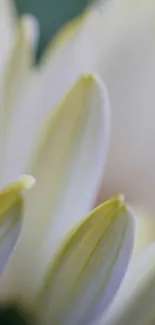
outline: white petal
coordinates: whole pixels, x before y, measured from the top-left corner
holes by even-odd
[[[136,214],[135,224],[136,223],[135,227],[136,231],[135,236],[134,253],[136,254],[142,251],[147,247],[150,246],[154,241],[155,243],[155,219],[151,217],[150,216],[147,212],[146,210],[138,208],[138,207],[134,208],[134,210]]]
[[[38,320],[38,324],[43,324],[48,325],[52,324],[67,325],[89,324],[93,321],[97,320],[106,309],[114,296],[118,288],[126,270],[133,246],[133,219],[130,213],[120,201],[119,197],[117,197],[94,210],[88,218],[75,230],[56,257],[49,270],[44,282],[36,307],[36,316]]]
[[[7,0],[0,0],[0,37],[1,41],[0,56],[0,74],[1,74],[8,57],[9,52],[11,49],[13,44],[15,33],[15,28],[16,12],[14,7],[13,6],[13,1]]]
[[[155,123],[155,53],[155,1],[130,1],[120,1],[110,1],[104,6],[99,36],[101,54],[99,64],[99,70],[103,77],[108,89],[113,111],[113,125],[110,152],[106,177],[101,198],[111,196],[119,190],[124,193],[127,200],[137,204],[142,204],[148,208],[154,217],[155,205],[154,195],[155,189],[155,149],[154,151]],[[99,46],[98,42],[95,46]]]
[[[18,239],[20,234],[21,226],[22,205],[20,201],[19,200],[12,208],[10,208],[8,212],[3,215],[5,219],[4,225],[0,223],[0,275],[1,275],[5,267],[5,266],[9,259]]]
[[[41,133],[43,124],[50,115],[51,113],[60,102],[66,93],[81,74],[92,71],[92,61],[94,57],[91,47],[91,33],[92,29],[91,23],[93,20],[93,15],[90,13],[81,18],[81,17],[74,20],[62,29],[51,43],[47,51],[44,55],[40,65],[36,72],[35,80],[30,80],[29,93],[30,100],[20,107],[20,111],[15,118],[14,127],[10,136],[11,142],[8,151],[10,155],[14,157],[12,154],[12,148],[16,148],[15,156],[18,156],[18,164],[12,164],[12,169],[16,165],[16,170],[12,171],[13,175],[18,176],[19,168],[21,173],[29,171],[21,168],[21,167],[28,168],[27,166],[33,161],[33,154],[37,147],[37,140]],[[23,155],[19,154],[23,150]],[[33,93],[31,90],[32,87]]]
[[[48,128],[44,142],[37,156],[33,174],[36,178],[37,182],[35,188],[27,198],[24,211],[24,221],[20,244],[12,264],[11,276],[6,277],[5,290],[11,291],[23,295],[23,293],[30,303],[38,289],[43,275],[58,247],[66,235],[84,216],[86,212],[90,209],[94,202],[101,179],[106,157],[109,134],[109,107],[106,93],[104,89],[96,78],[91,75],[80,78],[69,93],[62,102],[52,120],[48,121]],[[24,262],[20,262],[24,256]]]
[[[32,17],[26,16],[21,19],[18,24],[16,39],[13,50],[10,56],[10,59],[8,63],[8,66],[5,77],[4,100],[5,109],[8,111],[12,110],[17,109],[16,106],[18,98],[21,94],[20,93],[24,91],[25,81],[25,77],[26,79],[29,69],[33,62],[33,53],[32,49],[34,44],[30,44],[35,37],[34,34],[36,34],[36,21]]]
[[[16,28],[15,20],[16,16],[12,1],[8,0],[0,0],[0,38],[1,42],[0,51],[0,123],[1,121],[0,128],[0,185],[2,185],[1,183],[4,173],[3,157],[4,153],[4,107],[2,101],[4,77],[4,74],[8,60],[8,57],[12,48],[14,41],[15,34]]]
[[[35,69],[31,75],[29,80],[27,80],[26,87],[23,87],[24,91],[23,98],[24,96],[24,102],[18,99],[22,97],[19,91],[22,87],[22,83],[18,89],[18,94],[16,108],[18,113],[13,115],[11,122],[12,128],[10,132],[9,141],[7,148],[7,162],[8,166],[7,170],[7,181],[13,177],[18,177],[20,174],[29,172],[29,166],[33,161],[33,156],[37,147],[37,141],[43,130],[43,124],[47,119],[55,108],[60,102],[66,93],[81,74],[88,72],[92,72],[92,63],[95,57],[94,54],[94,49],[92,45],[92,37],[94,24],[97,13],[90,11],[83,16],[74,20],[62,29],[51,43],[48,48],[38,68]],[[10,156],[13,164],[9,165],[10,159]]]
[[[34,180],[31,176],[25,176],[18,180],[19,181],[14,182],[0,192],[0,275],[2,272],[7,262],[16,243],[20,233],[21,223],[22,209],[22,205],[21,194],[24,189],[29,188],[33,186]]]
[[[95,51],[93,47],[94,24],[96,23],[97,16],[97,12],[88,11],[82,16],[72,21],[59,32],[49,46],[42,59],[39,70],[40,76],[39,95],[37,99],[37,106],[40,111],[44,109],[48,110],[55,107],[77,79],[82,74],[88,73],[92,72],[94,60],[96,59],[94,55]]]
[[[36,20],[29,15],[23,17],[19,24],[16,42],[9,61],[5,77],[4,99],[3,130],[3,152],[4,166],[3,178],[4,184],[14,178],[19,177],[19,175],[26,172],[24,168],[27,161],[24,163],[27,157],[27,152],[24,146],[24,138],[27,134],[23,134],[23,126],[25,122],[22,118],[23,110],[26,110],[30,100],[34,82],[32,73],[30,70],[34,57],[34,47],[36,43],[37,33],[37,29]],[[30,115],[28,119],[32,119]]]
[[[108,325],[143,325],[154,324],[155,318],[155,311],[154,307],[155,295],[155,244],[154,244],[148,248],[141,253],[137,257],[131,264],[128,270],[127,274],[121,287],[120,291],[113,304],[108,312],[107,318],[101,322],[101,324]]]

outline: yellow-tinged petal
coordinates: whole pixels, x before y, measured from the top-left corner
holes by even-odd
[[[8,58],[14,42],[15,32],[15,17],[16,19],[15,11],[13,5],[13,1],[9,0],[0,0],[0,38],[1,42],[0,51],[0,183],[2,186],[2,179],[4,176],[3,160],[4,152],[4,109],[3,100],[4,80],[4,73],[8,62]]]
[[[59,30],[54,38],[43,55],[41,62],[41,64],[45,63],[45,61],[50,60],[52,55],[53,58],[57,53],[63,49],[63,47],[73,39],[81,28],[82,28],[90,14],[90,13],[91,12],[87,11],[85,12],[76,18],[70,21]]]
[[[32,64],[34,59],[33,49],[33,44],[36,37],[37,30],[36,29],[36,23],[35,19],[30,16],[26,16],[19,20],[17,32],[16,39],[12,53],[10,55],[10,59],[7,68],[5,77],[4,96],[4,106],[6,110],[13,110],[14,114],[14,107],[23,93],[25,84],[25,80],[28,76],[29,70]],[[9,121],[8,123],[10,123],[10,119]]]
[[[63,98],[80,76],[93,71],[93,63],[96,58],[94,54],[96,50],[92,43],[92,36],[94,33],[94,26],[96,22],[96,12],[88,11],[86,14],[72,21],[66,26],[64,26],[52,41],[44,55],[37,70],[38,74],[36,95],[32,107],[32,103],[22,112],[22,117],[25,122],[23,127],[26,134],[29,127],[29,134],[27,134],[27,142],[29,143],[36,139],[42,130],[42,124],[50,115],[52,110],[54,110],[56,106],[58,106]],[[36,148],[35,144],[32,148]],[[31,117],[31,125],[30,122],[30,115]]]
[[[62,28],[60,30],[55,37],[51,42],[44,54],[40,63],[39,73],[40,73],[40,89],[42,97],[40,95],[41,103],[45,103],[44,99],[48,98],[49,103],[46,103],[47,108],[51,103],[55,104],[53,106],[57,105],[59,100],[64,96],[71,86],[81,74],[93,72],[94,68],[94,62],[96,62],[96,54],[97,50],[94,46],[94,38],[96,34],[96,21],[98,17],[98,11],[94,10],[88,10],[82,15],[74,19]],[[51,97],[51,88],[57,89],[52,95]],[[40,103],[38,99],[38,106]],[[46,88],[45,85],[45,80],[46,82]]]
[[[12,183],[7,187],[0,192],[0,274],[1,274],[16,243],[20,233],[21,224],[22,210],[22,202],[21,195],[24,189],[32,187],[34,183],[33,177],[29,176],[22,176],[19,180]]]
[[[20,197],[18,197],[8,210],[2,215],[0,217],[0,276],[4,270],[4,269],[15,246],[19,237],[21,229],[21,219],[22,215],[23,207],[22,201]]]
[[[15,7],[12,0],[1,0],[0,3],[0,37],[1,41],[0,60],[0,74],[4,68],[4,65],[7,64],[8,55],[10,50],[11,50],[14,40],[16,23],[16,12]]]
[[[24,175],[26,176],[22,176],[19,180],[15,181],[5,188],[0,192],[0,221],[1,219],[1,218],[7,210],[9,210],[12,205],[20,198],[21,194],[21,192],[25,189],[31,188],[34,184],[35,181],[33,177],[28,175]]]
[[[82,77],[78,80],[64,99],[52,117],[45,123],[45,136],[42,135],[40,148],[37,153],[34,164],[32,167],[33,174],[37,181],[35,188],[25,198],[23,225],[19,243],[9,267],[4,276],[7,282],[4,286],[4,290],[10,294],[21,296],[27,304],[33,302],[34,297],[38,291],[42,282],[42,278],[48,267],[59,246],[68,233],[84,216],[90,210],[93,205],[99,188],[106,159],[109,140],[109,126],[110,128],[109,104],[106,91],[98,78],[92,75],[87,75]],[[24,255],[24,263],[20,262]]]
[[[78,226],[63,245],[48,271],[47,276],[44,280],[42,289],[39,295],[36,306],[36,314],[39,324],[50,325],[50,324],[69,325],[88,324],[90,321],[95,320],[104,312],[117,290],[126,270],[133,246],[133,234],[134,230],[133,223],[133,217],[122,202],[122,196],[117,196],[96,209]]]
[[[54,110],[56,106],[60,105],[62,99],[81,75],[92,72],[93,68],[92,62],[96,59],[94,52],[97,48],[94,47],[92,43],[92,36],[94,33],[94,26],[96,22],[96,12],[88,11],[84,16],[74,20],[66,26],[59,32],[54,41],[52,41],[39,66],[35,71],[37,78],[26,81],[26,87],[22,87],[21,80],[18,89],[18,97],[22,93],[19,89],[23,88],[25,101],[21,103],[21,98],[18,98],[18,104],[14,105],[12,118],[11,123],[11,129],[8,142],[5,146],[7,152],[5,152],[6,158],[5,169],[7,169],[8,180],[13,177],[18,177],[20,170],[20,174],[29,172],[28,166],[33,162],[33,155],[36,151],[37,147],[37,141],[43,131],[43,124]],[[8,162],[13,161],[11,165]],[[20,141],[21,137],[24,141]],[[21,156],[21,150],[23,153]]]

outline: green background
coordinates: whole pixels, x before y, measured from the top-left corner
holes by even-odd
[[[19,14],[24,13],[31,13],[35,15],[39,19],[40,25],[40,30],[41,34],[37,57],[39,58],[43,50],[51,38],[60,27],[70,19],[81,13],[86,7],[90,4],[91,0],[14,0],[17,6]]]

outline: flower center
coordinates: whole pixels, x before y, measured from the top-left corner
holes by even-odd
[[[16,307],[14,306],[0,306],[0,325],[30,325],[31,323],[28,318],[29,317],[26,317],[24,313]]]

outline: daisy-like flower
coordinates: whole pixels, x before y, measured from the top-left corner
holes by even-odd
[[[133,247],[134,229],[134,220],[133,213],[124,203],[121,194],[90,212],[95,203],[96,196],[102,179],[108,147],[110,127],[109,104],[107,92],[100,79],[92,74],[85,74],[92,67],[93,55],[85,66],[85,60],[77,62],[77,49],[85,50],[81,46],[89,35],[93,14],[90,15],[77,20],[60,32],[50,49],[46,53],[39,67],[35,68],[31,66],[32,62],[29,55],[35,49],[33,44],[36,37],[36,23],[27,16],[25,25],[16,23],[17,33],[8,58],[4,56],[6,64],[6,69],[3,73],[4,84],[2,94],[3,129],[1,142],[2,146],[4,185],[21,174],[28,173],[32,174],[36,180],[36,184],[33,188],[22,195],[22,190],[32,185],[34,179],[28,176],[4,189],[0,195],[0,209],[2,236],[0,262],[1,267],[0,290],[0,300],[1,304],[0,323],[4,324],[13,321],[17,324],[22,321],[15,311],[19,309],[22,315],[28,315],[28,320],[35,324],[76,325],[89,324],[99,319],[102,314],[106,311],[117,291],[127,269]],[[6,248],[13,236],[13,231],[17,229],[16,222],[12,222],[12,217],[16,221],[17,215],[16,207],[20,204],[22,196],[24,205],[18,210],[18,215],[21,221],[20,235],[16,245],[17,235],[9,247],[15,248],[6,266]],[[9,1],[0,1],[2,16],[7,28],[6,19],[13,20],[9,13]],[[22,323],[26,321],[25,316]]]

